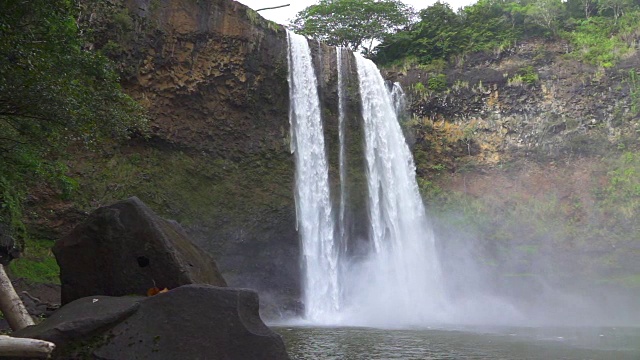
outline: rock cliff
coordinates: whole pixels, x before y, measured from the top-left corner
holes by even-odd
[[[447,256],[455,257],[461,246],[471,246],[485,269],[506,293],[525,295],[529,300],[551,288],[577,289],[581,292],[616,294],[613,286],[637,292],[640,254],[637,242],[638,230],[631,223],[639,209],[635,200],[637,161],[639,116],[638,107],[638,85],[635,75],[640,64],[640,58],[636,52],[609,69],[580,62],[566,55],[569,44],[558,41],[531,40],[502,52],[472,54],[440,68],[398,69],[387,71],[387,76],[401,83],[410,95],[410,106],[415,117],[404,125],[412,142],[420,184],[435,218],[440,237],[449,243],[440,245]],[[455,273],[455,264],[450,264],[449,271]]]
[[[111,2],[85,1],[81,18],[86,27],[95,31],[94,43],[86,45],[100,50],[116,60],[123,76],[123,87],[148,110],[150,129],[145,136],[92,153],[84,153],[70,160],[70,167],[80,180],[81,193],[74,201],[87,211],[134,194],[163,216],[179,221],[196,241],[217,259],[220,270],[231,286],[258,289],[267,305],[275,301],[295,312],[299,288],[298,238],[295,229],[295,211],[293,203],[293,160],[289,150],[287,41],[285,30],[279,25],[267,21],[242,4],[228,0],[195,1],[187,0],[146,1],[128,0]]]
[[[148,1],[128,0],[109,2],[83,1],[82,23],[94,32],[94,41],[86,46],[101,50],[116,61],[122,74],[124,88],[147,109],[151,125],[147,134],[93,153],[80,152],[68,161],[74,177],[80,179],[80,193],[73,201],[85,211],[131,196],[137,196],[161,215],[179,221],[193,238],[216,259],[220,270],[231,287],[251,287],[259,292],[266,312],[271,315],[299,311],[300,279],[299,245],[293,196],[294,164],[290,149],[287,39],[284,27],[265,20],[246,6],[231,0],[156,0]],[[336,164],[338,160],[337,70],[336,49],[310,40],[318,76],[330,162]],[[361,139],[357,102],[350,101],[347,127],[352,177],[349,186],[356,201],[349,211],[350,232],[360,236],[367,231],[357,218],[363,216],[364,163],[360,157]],[[351,93],[357,90],[352,56],[344,54]],[[335,164],[331,169],[332,186],[338,187],[338,168]]]
[[[413,95],[411,110],[416,116],[437,121],[445,120],[461,126],[469,126],[468,132],[478,145],[482,143],[493,147],[484,149],[485,162],[495,164],[516,157],[536,157],[540,159],[564,158],[606,152],[609,146],[634,142],[635,130],[639,127],[637,101],[630,94],[637,90],[637,84],[631,81],[630,72],[636,70],[640,64],[638,55],[634,54],[615,66],[607,69],[584,63],[566,56],[569,44],[557,41],[530,40],[498,54],[474,54],[452,66],[434,71],[414,69],[403,72],[390,72],[389,76],[401,82]]]
[[[387,78],[400,82],[410,95],[410,111],[416,116],[403,124],[415,157],[420,185],[435,218],[436,229],[444,240],[439,246],[445,257],[451,256],[469,241],[481,246],[476,255],[495,279],[497,289],[513,289],[518,281],[523,291],[538,291],[549,278],[539,280],[538,273],[553,273],[561,285],[573,281],[638,288],[640,251],[633,240],[637,230],[632,217],[639,212],[640,204],[619,199],[634,199],[640,186],[625,169],[640,169],[640,157],[620,158],[627,150],[636,150],[640,89],[628,73],[640,65],[636,54],[611,69],[602,69],[564,57],[567,44],[531,41],[501,52],[469,55],[451,66],[387,71]],[[82,0],[80,19],[84,27],[94,32],[94,40],[85,46],[98,49],[118,62],[124,88],[148,109],[151,126],[147,134],[91,152],[77,150],[67,161],[73,178],[79,179],[80,191],[66,207],[86,211],[135,195],[161,215],[179,221],[192,238],[213,255],[229,286],[255,288],[270,315],[299,311],[300,283],[299,241],[295,226],[294,163],[289,147],[287,39],[285,30],[233,0],[118,0],[112,1]],[[357,88],[352,57],[348,57],[347,91],[350,98],[347,123],[350,206],[348,220],[352,238],[366,238],[364,168]],[[338,135],[336,49],[311,41],[319,83],[332,187],[338,187]],[[81,220],[81,211],[47,211],[60,208],[41,203],[43,197],[30,204],[39,214],[31,220],[62,232]],[[615,191],[620,182],[628,185],[629,197]],[[449,272],[455,274],[455,262],[447,262]],[[65,222],[51,214],[68,214]]]

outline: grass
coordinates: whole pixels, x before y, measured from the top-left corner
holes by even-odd
[[[8,270],[13,278],[23,278],[32,283],[49,283],[60,284],[59,274],[60,270],[56,261],[51,251],[54,241],[50,240],[35,240],[27,239],[25,250],[21,258],[15,259],[9,265]]]

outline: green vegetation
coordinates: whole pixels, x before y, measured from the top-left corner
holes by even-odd
[[[576,26],[574,30],[565,34],[575,48],[571,55],[575,58],[593,64],[602,66],[606,68],[613,66],[615,62],[634,51],[633,39],[637,40],[639,34],[637,30],[640,25],[639,11],[634,11],[617,21],[608,17],[593,17],[576,21]]]
[[[431,76],[428,80],[428,86],[431,91],[439,92],[443,91],[447,89],[446,79],[446,75],[442,74],[437,74],[439,75]]]
[[[48,240],[36,240],[29,239],[26,244],[25,251],[20,258],[13,260],[10,264],[8,268],[11,275],[16,278],[23,278],[34,283],[59,283],[59,267],[51,251],[54,241]]]
[[[518,73],[509,79],[509,85],[520,85],[524,84],[531,85],[536,83],[539,79],[538,75],[533,66],[528,66],[518,71]]]
[[[330,45],[345,47],[355,51],[364,50],[368,53],[371,52],[374,42],[381,40],[384,36],[409,24],[412,13],[412,9],[399,0],[321,0],[318,4],[310,6],[298,13],[292,27],[298,33],[309,36],[322,41]]]
[[[638,71],[639,70],[633,69],[629,71],[628,79],[626,81],[629,87],[629,93],[631,100],[631,110],[633,115],[637,115],[640,110],[640,81]]]
[[[112,63],[102,55],[84,48],[84,40],[76,24],[77,10],[73,2],[68,0],[36,0],[32,1],[6,0],[0,6],[0,169],[0,222],[10,224],[13,235],[23,242],[26,234],[21,217],[23,197],[28,187],[35,184],[47,183],[58,187],[63,197],[69,197],[76,185],[74,180],[66,176],[66,168],[57,160],[68,146],[93,147],[102,140],[123,138],[145,126],[141,108],[121,90],[118,76]]]
[[[480,0],[476,4],[454,11],[446,3],[438,2],[420,11],[418,21],[403,29],[386,35],[380,45],[373,50],[374,60],[382,65],[403,66],[408,63],[416,65],[430,64],[436,61],[462,62],[465,55],[480,51],[498,54],[529,38],[541,37],[563,39],[570,43],[570,57],[604,67],[610,67],[617,61],[632,53],[640,36],[640,5],[626,0],[570,0],[566,1],[554,0]],[[532,83],[527,79],[523,78],[523,83]]]
[[[627,151],[622,154],[614,163],[608,174],[608,184],[597,194],[599,198],[606,207],[606,211],[602,212],[607,215],[607,221],[617,222],[621,220],[625,220],[629,221],[636,218],[640,213],[640,154],[635,152]]]
[[[405,30],[387,36],[382,43],[376,50],[374,59],[381,64],[395,64],[402,62],[404,58],[414,58],[421,64],[427,64],[437,60],[449,60],[457,55],[469,52],[487,50],[509,46],[519,39],[525,30],[530,34],[541,32],[529,24],[525,26],[522,21],[520,12],[514,13],[504,2],[480,0],[477,4],[465,8],[457,13],[452,10],[448,4],[438,2],[427,8],[420,11],[418,21]]]
[[[423,95],[427,92],[427,90],[423,83],[419,82],[418,82],[413,85],[413,91],[418,94]]]
[[[633,274],[635,275],[630,275],[626,276],[618,277],[611,279],[605,279],[604,282],[619,284],[627,287],[640,289],[640,274]]]

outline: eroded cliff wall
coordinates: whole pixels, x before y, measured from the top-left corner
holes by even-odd
[[[214,255],[224,276],[231,286],[253,288],[260,291],[265,304],[281,304],[284,310],[296,311],[299,288],[298,238],[295,228],[295,211],[293,199],[293,159],[289,148],[287,40],[285,31],[281,26],[267,21],[242,4],[228,0],[195,1],[189,0],[87,2],[83,18],[88,27],[96,31],[95,42],[89,45],[106,53],[119,63],[125,89],[148,110],[150,128],[147,134],[95,153],[85,153],[70,160],[71,167],[80,181],[80,195],[76,201],[84,209],[90,209],[134,194],[163,215],[180,221],[204,248]]]
[[[88,0],[83,2],[81,21],[88,30],[95,32],[94,41],[86,46],[102,51],[116,61],[122,74],[124,88],[148,110],[150,128],[148,132],[129,141],[92,152],[77,151],[68,161],[74,177],[80,181],[80,190],[71,207],[87,210],[135,195],[165,217],[178,220],[197,241],[216,258],[219,267],[230,286],[252,288],[259,291],[264,312],[272,316],[300,311],[301,265],[293,195],[295,167],[290,147],[288,65],[286,32],[282,26],[265,20],[258,13],[232,0],[128,0],[107,2]],[[310,40],[319,84],[333,198],[339,198],[337,61],[336,49]],[[352,99],[347,105],[346,133],[349,174],[347,187],[352,201],[347,211],[350,232],[357,238],[366,238],[364,205],[365,187],[358,102]],[[343,57],[348,98],[357,99],[357,84],[353,55],[345,52]]]

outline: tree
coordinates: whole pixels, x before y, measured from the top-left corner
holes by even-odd
[[[424,62],[429,62],[435,59],[446,59],[452,54],[459,52],[463,42],[461,30],[462,30],[462,24],[460,16],[454,12],[448,4],[438,1],[429,7],[420,11],[420,22],[415,25],[413,30],[415,34],[417,44],[419,44],[415,51],[415,55]]]
[[[493,48],[512,43],[517,39],[520,29],[516,29],[516,25],[519,19],[515,16],[518,12],[515,8],[498,0],[479,0],[475,5],[466,7],[461,11],[464,21],[464,36],[467,43],[465,50],[475,51],[485,49],[488,47]]]
[[[35,324],[33,320],[15,290],[11,282],[4,269],[4,265],[0,264],[0,310],[3,314],[12,330],[16,331]]]
[[[531,5],[528,12],[530,19],[536,24],[551,31],[554,35],[557,33],[559,21],[564,11],[564,3],[560,0],[536,0]]]
[[[5,357],[13,358],[17,357],[22,358],[43,358],[48,359],[55,348],[55,344],[42,340],[21,338],[17,338],[4,335],[0,335],[0,356]]]
[[[410,24],[413,16],[413,9],[399,0],[321,0],[318,4],[310,6],[298,13],[292,27],[294,31],[322,41],[330,45],[341,46],[356,51],[363,50],[370,54],[376,41],[381,41],[385,35],[392,33]]]
[[[599,9],[602,13],[607,10],[611,10],[614,16],[614,20],[617,25],[618,20],[624,13],[628,8],[632,7],[633,3],[631,0],[599,0]]]
[[[11,282],[4,269],[5,261],[0,264],[0,310],[13,331],[19,330],[35,324],[35,323],[17,294]],[[50,353],[55,349],[55,344],[45,341],[33,339],[18,339],[5,336],[0,336],[0,357],[18,357],[41,358],[49,358]]]
[[[145,125],[141,107],[122,91],[114,65],[106,57],[83,48],[83,40],[76,25],[74,2],[70,0],[5,0],[0,3],[0,170],[0,222],[9,223],[14,230],[19,222],[20,195],[28,181],[53,180],[65,182],[64,169],[56,160],[59,154],[69,145],[75,143],[90,145],[102,139],[124,137],[132,130]]]
[[[401,31],[387,36],[377,50],[375,59],[380,63],[388,63],[409,56],[422,63],[428,63],[434,60],[445,59],[452,54],[458,53],[463,45],[461,18],[454,12],[447,3],[437,2],[429,7],[420,11],[420,21],[412,25],[408,31]]]
[[[594,1],[590,0],[581,0],[582,7],[584,10],[585,18],[587,19],[589,18],[596,7],[596,3]]]

